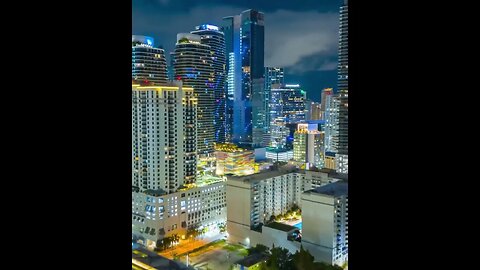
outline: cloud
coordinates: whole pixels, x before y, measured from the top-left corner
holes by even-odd
[[[147,35],[154,36],[156,45],[163,45],[167,53],[173,50],[175,46],[177,33],[187,33],[194,30],[197,25],[204,23],[220,24],[223,17],[238,14],[245,9],[226,6],[220,6],[216,7],[199,7],[193,8],[186,12],[177,13],[160,12],[157,10],[133,10],[133,15],[132,30],[134,34]]]
[[[283,10],[279,10],[273,13],[267,13],[265,16],[266,23],[265,65],[284,67],[293,71],[302,72],[310,70],[328,70],[333,68],[334,62],[325,63],[326,59],[336,56],[338,45],[338,13],[321,13],[313,11],[305,12],[296,12]],[[322,59],[308,59],[319,55]],[[317,65],[319,61],[323,61],[322,66]]]
[[[323,13],[316,11],[302,11],[279,10],[265,13],[265,65],[284,67],[290,72],[298,73],[315,70],[331,70],[336,68],[336,59],[338,43],[338,13],[333,12]],[[175,49],[176,33],[188,32],[192,31],[196,25],[203,23],[221,24],[222,17],[240,14],[246,7],[218,5],[220,6],[196,6],[186,10],[173,12],[166,8],[162,9],[154,8],[133,8],[133,15],[132,30],[134,34],[154,36],[156,46],[161,45],[165,48],[167,54]],[[167,4],[170,0],[157,0]]]

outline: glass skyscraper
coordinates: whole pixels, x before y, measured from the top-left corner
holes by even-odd
[[[215,99],[214,118],[215,140],[217,142],[225,142],[226,136],[226,128],[225,124],[226,118],[226,94],[225,90],[226,70],[225,40],[224,33],[220,31],[219,26],[204,24],[196,27],[196,30],[191,32],[193,34],[198,34],[201,38],[201,43],[204,44],[209,45],[211,50],[210,55],[212,60],[215,73],[214,86],[214,95]]]
[[[270,117],[271,121],[270,126],[270,133],[271,137],[270,146],[277,148],[287,148],[287,137],[290,135],[289,124],[295,124],[306,120],[305,113],[306,92],[300,88],[299,84],[293,85],[288,84],[281,86],[277,84],[272,85],[270,103]]]
[[[267,130],[269,130],[270,126],[270,101],[272,86],[273,85],[277,84],[282,85],[284,84],[284,70],[283,68],[275,67],[265,67],[265,105],[267,109],[267,113],[266,126]]]
[[[263,144],[263,136],[266,132],[265,124],[267,117],[267,111],[265,99],[264,82],[264,14],[255,10],[246,10],[239,15],[223,18],[223,30],[225,34],[226,42],[226,52],[229,58],[227,62],[228,75],[227,90],[228,95],[233,94],[231,102],[227,102],[227,113],[233,113],[232,124],[232,141],[236,143],[245,144],[255,147]]]

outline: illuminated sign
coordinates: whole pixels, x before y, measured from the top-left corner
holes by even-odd
[[[210,30],[219,31],[219,27],[214,25],[207,24],[203,24],[205,25],[201,25],[199,28],[198,26],[199,30]]]
[[[300,87],[300,85],[298,84],[287,84],[284,86],[289,87]]]
[[[153,46],[153,38],[151,38],[147,37],[146,40],[147,45]]]

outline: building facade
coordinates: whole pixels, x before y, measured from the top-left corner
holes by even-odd
[[[324,142],[326,151],[336,154],[338,150],[338,118],[339,100],[336,95],[326,95],[325,98],[326,98],[325,121],[325,140]]]
[[[180,236],[185,235],[189,228],[200,228],[207,227],[211,229],[216,229],[218,225],[225,222],[226,218],[226,190],[224,181],[218,181],[207,185],[195,185],[190,188],[181,190],[177,192],[168,194],[159,190],[155,191],[149,190],[142,192],[136,187],[132,187],[132,233],[134,238],[141,241],[148,247],[160,247],[163,238],[176,234]]]
[[[233,113],[232,136],[232,142],[254,146],[262,146],[263,142],[264,133],[266,133],[265,125],[267,110],[265,106],[264,78],[264,14],[255,10],[245,10],[240,15],[223,18],[223,29],[226,39],[226,52],[229,57],[227,66],[229,74],[227,81],[227,94],[233,93],[233,102],[227,102],[227,106],[234,106],[226,109]],[[230,78],[230,70],[232,74]]]
[[[307,118],[305,116],[306,92],[302,90],[298,84],[289,84],[285,85],[272,85],[269,109],[270,117],[270,146],[281,149],[285,148],[289,149],[287,139],[290,134],[289,124],[295,124],[303,121]]]
[[[327,101],[327,96],[330,96],[334,94],[333,92],[333,88],[326,88],[322,90],[321,96],[320,115],[321,118],[319,119],[326,120],[325,114],[328,100]]]
[[[225,39],[224,34],[218,26],[205,24],[196,27],[196,30],[191,32],[193,34],[198,34],[201,38],[201,43],[210,46],[211,51],[210,56],[212,60],[215,74],[214,83],[214,95],[215,101],[214,118],[215,142],[225,142],[226,138],[226,102],[227,96],[225,83],[227,76]]]
[[[314,256],[316,261],[332,262],[330,253],[318,249],[318,235],[323,232],[324,228],[319,227],[319,215],[324,215],[331,219],[335,216],[334,209],[315,208],[310,205],[303,206],[310,203],[304,193],[340,181],[345,181],[345,175],[338,174],[330,170],[318,170],[314,171],[296,170],[291,167],[281,167],[274,170],[243,177],[228,177],[227,184],[227,227],[229,242],[250,246],[254,246],[258,244],[281,246],[293,253],[300,249],[301,244]],[[301,224],[301,231],[307,231],[307,241],[303,242],[304,236],[300,241],[289,238],[290,231],[299,229],[283,223],[269,222],[270,216],[284,213],[296,203],[302,210],[302,218],[306,217],[308,222]],[[348,207],[343,213],[348,213]],[[329,229],[334,229],[329,224]],[[328,225],[322,223],[323,227]],[[344,224],[348,226],[348,222]]]
[[[293,160],[296,161],[302,168],[305,164],[305,168],[308,169],[311,167],[322,168],[324,167],[324,132],[319,129],[317,124],[302,123],[297,125],[298,129],[294,134],[293,151]]]
[[[181,82],[177,81],[169,85],[161,86],[142,86],[138,84],[132,84],[132,186],[138,187],[140,191],[149,190],[163,190],[167,193],[175,192],[184,185],[194,183],[196,178],[196,165],[197,161],[196,152],[196,113],[197,101],[192,87],[184,87]]]
[[[177,35],[177,41],[173,57],[174,73],[175,80],[182,80],[184,85],[194,88],[195,96],[198,100],[197,109],[197,154],[202,157],[213,155],[215,138],[214,120],[215,104],[215,71],[213,61],[211,55],[211,46],[201,43],[201,36],[188,33],[181,33]]]
[[[344,5],[340,7],[340,19],[339,42],[338,72],[338,90],[339,98],[338,121],[338,140],[337,169],[343,173],[348,173],[348,1],[345,0]]]
[[[302,243],[303,247],[309,250],[316,260],[323,261],[332,264],[342,265],[348,261],[348,182],[344,181],[338,181],[336,182],[313,189],[302,194]]]
[[[136,81],[151,82],[160,85],[167,84],[167,67],[164,49],[152,47],[154,46],[154,39],[150,37],[137,35],[132,35],[132,79]]]

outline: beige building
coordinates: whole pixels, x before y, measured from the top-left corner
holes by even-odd
[[[147,190],[141,193],[138,188],[132,188],[132,233],[134,238],[141,241],[148,247],[156,247],[161,246],[159,242],[165,237],[175,234],[180,236],[185,235],[188,228],[195,227],[208,227],[214,230],[219,223],[224,223],[226,218],[226,194],[224,181],[219,181],[207,185],[199,186],[169,194],[161,191]]]
[[[302,194],[302,244],[305,249],[308,249],[317,261],[323,261],[328,263],[342,265],[348,261],[348,183],[345,181],[338,181],[333,183],[313,189]]]
[[[332,214],[334,210],[322,207],[320,199],[314,198],[315,207],[307,196],[315,196],[318,189],[321,195],[322,188],[344,180],[347,176],[336,173],[332,170],[325,169],[313,171],[298,170],[289,166],[248,176],[238,177],[227,177],[227,228],[229,241],[247,246],[254,246],[259,243],[268,246],[274,245],[284,247],[293,253],[299,249],[301,244],[313,254],[317,261],[333,262],[327,255],[327,251],[321,250],[317,247],[319,239],[314,237],[324,234],[320,227],[323,223],[316,224],[315,217]],[[288,236],[297,229],[288,225],[282,226],[274,226],[270,223],[266,225],[271,215],[277,215],[290,209],[296,203],[302,210],[302,217],[305,216],[302,227],[307,230],[307,243],[290,240]],[[315,193],[311,195],[304,194]],[[303,204],[307,204],[306,208]]]

